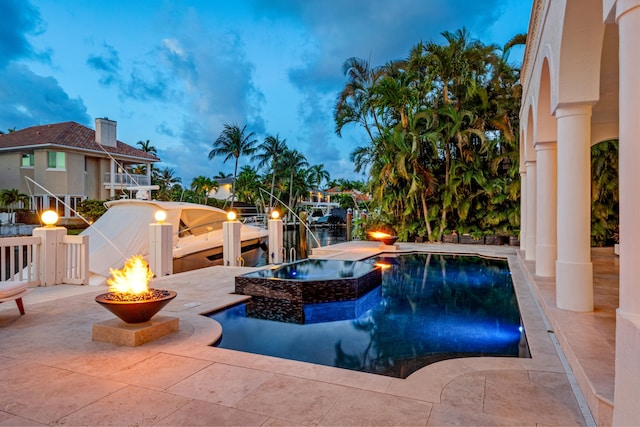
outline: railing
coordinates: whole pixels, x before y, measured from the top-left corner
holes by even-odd
[[[264,228],[266,225],[269,218],[269,215],[260,213],[261,214],[254,214],[252,215],[239,218],[240,221],[245,224],[250,225],[254,225],[259,226]]]
[[[65,259],[64,266],[63,283],[87,285],[89,280],[89,261],[88,252],[89,236],[71,235],[62,236],[65,249]]]
[[[118,187],[141,186],[147,186],[151,184],[150,177],[146,175],[136,174],[115,173],[113,176],[107,172],[104,176],[104,184],[105,186],[113,184]]]
[[[30,286],[38,286],[43,283],[42,278],[45,273],[41,253],[43,249],[41,236],[27,236],[25,237],[10,237],[0,238],[0,282],[11,281],[27,281]],[[56,280],[62,283],[85,285],[89,283],[89,255],[88,236],[76,236],[64,235],[62,239],[63,252],[62,257],[55,262],[47,264],[52,268],[57,268],[59,264],[62,271],[62,277]]]
[[[41,241],[40,237],[8,237],[4,238],[0,238],[0,282],[11,281],[27,281],[29,285],[36,286],[40,284],[40,265],[39,258]]]

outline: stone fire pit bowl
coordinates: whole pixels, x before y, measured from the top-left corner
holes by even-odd
[[[398,240],[398,236],[388,236],[390,237],[385,237],[377,239],[380,241],[385,245],[392,245]]]
[[[159,290],[153,290],[161,295],[152,299],[138,300],[118,300],[110,298],[112,293],[106,293],[96,296],[95,301],[104,307],[126,323],[135,324],[149,321],[152,317],[173,299],[178,295],[175,291],[167,290],[157,291]]]

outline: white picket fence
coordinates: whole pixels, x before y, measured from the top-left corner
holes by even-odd
[[[38,286],[43,283],[42,278],[45,273],[42,257],[42,239],[38,236],[27,236],[23,237],[10,237],[0,238],[0,282],[7,281],[27,281],[30,286]],[[58,262],[51,264],[49,268],[56,268],[61,265],[61,274],[55,276],[60,278],[60,283],[77,284],[85,285],[89,283],[89,257],[88,236],[76,236],[64,235],[62,241],[63,251],[59,251],[62,257]]]

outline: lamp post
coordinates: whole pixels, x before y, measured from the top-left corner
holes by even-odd
[[[172,248],[173,244],[172,237],[172,224],[164,222],[166,218],[166,212],[162,210],[157,210],[154,216],[156,222],[149,225],[149,241],[150,245],[149,260],[149,265],[150,271],[154,273],[157,277],[173,274],[173,257]]]
[[[283,246],[283,221],[279,218],[279,211],[273,210],[271,214],[271,218],[268,222],[268,237],[269,241],[268,246],[270,263],[279,264],[283,262],[283,255],[281,249]]]
[[[54,210],[47,210],[41,214],[41,221],[46,226],[33,229],[32,236],[41,238],[41,242],[39,254],[41,262],[40,265],[39,277],[41,286],[53,285],[62,283],[65,265],[65,255],[63,242],[63,238],[67,232],[66,227],[57,227],[58,215]]]
[[[236,218],[236,213],[230,210],[227,215],[228,220],[223,222],[223,266],[236,266],[240,264],[241,256],[241,223]]]

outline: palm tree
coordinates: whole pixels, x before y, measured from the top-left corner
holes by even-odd
[[[157,154],[157,150],[156,147],[151,145],[150,140],[143,141],[141,140],[135,144],[140,146],[141,151],[147,152],[148,153]]]
[[[442,32],[445,43],[418,43],[410,52],[406,60],[393,61],[382,67],[373,68],[365,61],[352,58],[344,62],[349,81],[337,101],[334,116],[337,134],[345,123],[359,124],[369,133],[371,143],[353,151],[351,155],[358,172],[367,172],[374,202],[390,224],[397,226],[399,236],[407,237],[425,232],[432,238],[439,238],[445,229],[460,228],[479,230],[490,227],[498,227],[503,230],[513,225],[514,211],[513,198],[519,191],[517,152],[518,104],[521,94],[518,69],[507,64],[508,49],[527,40],[522,35],[516,36],[506,44],[503,50],[472,39],[464,28],[455,32]],[[439,218],[432,232],[429,221]],[[371,70],[376,70],[375,78],[370,74]]]
[[[156,196],[160,200],[171,200],[171,191],[174,185],[181,182],[180,178],[174,176],[175,172],[174,170],[167,167],[160,170],[152,170],[152,184],[160,186]]]
[[[347,83],[342,91],[337,98],[334,110],[334,120],[336,124],[335,132],[339,136],[344,125],[350,123],[360,124],[364,128],[372,142],[376,139],[373,133],[373,127],[380,133],[381,127],[376,114],[374,100],[375,94],[371,91],[383,73],[382,68],[372,68],[368,60],[353,57],[346,60],[343,66],[343,73],[348,78]]]
[[[258,148],[259,153],[254,156],[252,160],[258,160],[258,169],[264,168],[265,166],[270,165],[272,170],[272,175],[269,208],[270,212],[272,210],[275,185],[275,181],[277,170],[278,160],[287,147],[286,144],[286,139],[280,140],[278,135],[274,136],[269,135],[265,138],[263,143]]]
[[[212,178],[217,179],[225,179],[233,176],[232,175],[231,173],[225,173],[222,171],[220,171]]]
[[[321,190],[322,181],[330,181],[330,175],[328,171],[324,168],[324,164],[317,164],[319,165],[314,165],[309,168],[310,178],[312,185]]]
[[[157,151],[156,147],[151,145],[150,140],[143,141],[141,140],[135,144],[139,146],[141,151],[155,155],[157,155]],[[131,171],[135,174],[146,174],[146,165],[138,165]],[[149,164],[150,169],[151,168],[152,164]],[[153,170],[150,171],[153,173]]]
[[[203,201],[199,203],[206,204],[209,192],[218,188],[218,183],[214,180],[211,179],[204,176],[196,176],[192,181],[190,187],[193,192],[198,196],[199,201],[201,196]]]
[[[223,163],[232,158],[235,159],[234,169],[232,190],[231,209],[233,209],[238,163],[240,156],[245,155],[252,155],[256,149],[254,147],[257,141],[254,137],[254,132],[246,133],[246,124],[242,129],[237,125],[224,124],[224,129],[213,144],[213,148],[209,153],[208,158],[212,159],[217,156],[224,156]]]
[[[256,170],[250,166],[246,165],[241,168],[237,178],[237,188],[238,200],[255,205],[260,197],[260,192],[261,180]]]
[[[0,192],[0,204],[8,209],[9,214],[13,213],[13,205],[20,203],[26,203],[28,200],[28,196],[22,193],[17,189],[5,189]]]
[[[296,149],[285,149],[281,158],[281,169],[284,171],[289,173],[289,208],[293,210],[294,208],[293,192],[294,184],[294,178],[301,168],[304,168],[309,166],[308,162],[305,156]]]

